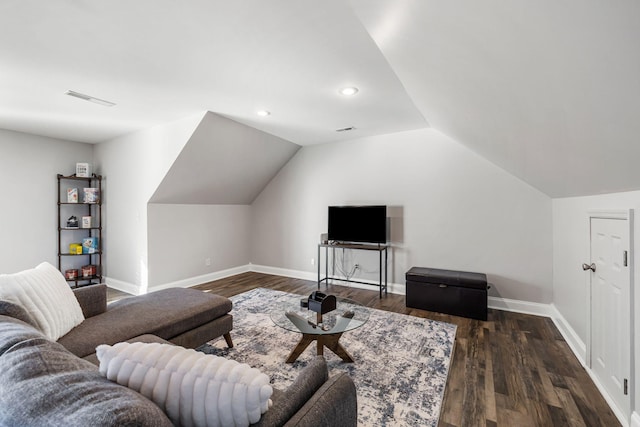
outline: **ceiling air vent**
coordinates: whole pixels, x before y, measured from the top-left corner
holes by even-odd
[[[69,90],[64,94],[74,97],[91,102],[101,105],[109,107],[115,106],[116,104],[112,102],[97,98],[84,94],[70,90]]]

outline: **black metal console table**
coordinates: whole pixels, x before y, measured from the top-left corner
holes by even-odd
[[[322,282],[326,282],[327,287],[332,279],[339,281],[357,283],[379,287],[380,299],[382,296],[382,291],[387,296],[387,270],[388,246],[380,244],[352,244],[330,243],[320,243],[318,246],[318,290]],[[335,249],[348,249],[374,251],[379,252],[379,282],[378,284],[356,280],[329,276],[329,248],[333,249],[331,258],[333,265],[332,272],[335,272]],[[325,248],[325,273],[324,278],[321,278],[321,248]],[[384,283],[383,280],[383,271],[384,273]]]

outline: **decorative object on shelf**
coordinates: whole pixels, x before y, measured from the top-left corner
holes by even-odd
[[[76,188],[68,188],[67,191],[67,203],[78,203],[78,189]]]
[[[76,216],[72,216],[68,218],[66,224],[67,228],[78,228],[78,220]]]
[[[96,265],[86,265],[81,267],[83,277],[91,277],[96,275],[97,273],[97,269]]]
[[[76,163],[76,177],[83,177],[87,178],[91,177],[91,165],[88,163]]]
[[[65,277],[66,279],[71,280],[76,279],[78,276],[78,269],[69,269],[65,270]]]
[[[83,188],[84,196],[83,202],[86,203],[92,204],[99,203],[100,197],[99,189],[97,188]]]
[[[91,228],[92,226],[92,217],[90,216],[82,216],[82,228]]]
[[[83,238],[82,243],[82,253],[86,254],[90,254],[97,253],[98,251],[98,238],[96,237],[86,237],[88,238]]]
[[[70,244],[69,245],[69,253],[74,255],[78,255],[83,253],[83,248],[82,244],[78,243],[72,243]]]

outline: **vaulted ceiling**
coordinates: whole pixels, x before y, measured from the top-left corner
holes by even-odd
[[[184,204],[212,204],[223,205],[242,204],[249,205],[278,172],[298,150],[300,146],[251,127],[209,112],[205,114],[200,122],[149,201],[151,203]]]
[[[640,3],[635,0],[496,1],[380,0],[323,1],[247,0],[243,1],[199,0],[180,2],[165,0],[63,0],[52,2],[33,0],[6,0],[0,3],[0,127],[70,140],[97,143],[134,131],[208,110],[302,146],[432,126],[550,196],[557,197],[640,189],[640,168],[635,166],[640,154],[640,48]],[[68,89],[116,103],[111,108],[64,95]],[[351,98],[338,94],[339,87],[358,86],[360,92]],[[255,115],[258,109],[272,112],[267,118]],[[335,132],[344,127],[356,127],[350,132]]]

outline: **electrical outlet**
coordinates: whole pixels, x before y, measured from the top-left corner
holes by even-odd
[[[312,266],[315,265],[315,259],[313,258],[311,258],[311,264]]]
[[[359,264],[355,264],[354,266],[356,270],[359,269],[360,269],[360,265]]]
[[[205,266],[210,266],[211,264],[211,258],[205,258]]]

